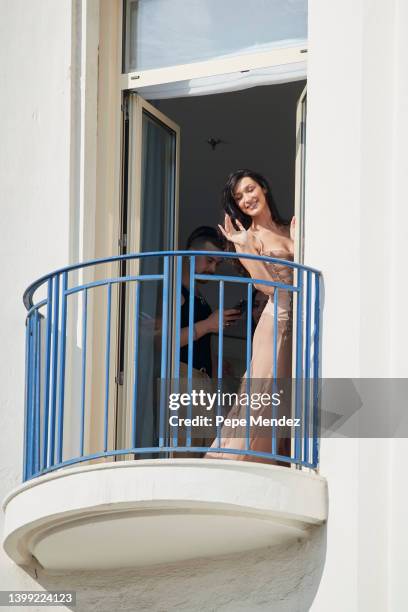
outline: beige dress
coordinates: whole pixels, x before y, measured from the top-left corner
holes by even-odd
[[[253,339],[251,367],[251,393],[267,392],[271,394],[274,375],[274,363],[273,346],[275,329],[277,335],[276,358],[276,378],[288,382],[292,375],[292,292],[282,289],[278,289],[277,322],[275,327],[274,288],[259,284],[255,287],[269,296],[255,331]],[[222,426],[219,446],[216,439],[211,446],[242,450],[246,450],[246,427],[229,428]],[[293,285],[293,268],[284,265],[272,263],[264,263],[264,278],[287,285]],[[250,427],[249,450],[271,453],[272,447],[272,434],[264,428]],[[290,385],[285,387],[286,395],[272,416],[270,408],[261,408],[255,413],[269,418],[273,416],[278,418],[285,414],[289,417],[290,405]],[[276,461],[254,456],[209,451],[204,457],[209,458],[216,458],[276,463]],[[279,455],[288,456],[290,451],[290,435],[280,430],[277,436],[276,449]],[[293,261],[293,255],[283,248],[270,251],[263,251],[259,254]],[[246,406],[234,405],[226,418],[246,418],[247,412]],[[247,372],[245,372],[239,393],[245,393],[247,388]]]

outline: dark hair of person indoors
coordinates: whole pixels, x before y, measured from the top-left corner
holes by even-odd
[[[214,227],[208,226],[200,226],[195,229],[189,236],[186,242],[186,250],[194,249],[195,250],[205,250],[204,246],[206,242],[209,242],[219,250],[222,251],[223,249],[223,241],[220,236],[220,233]]]

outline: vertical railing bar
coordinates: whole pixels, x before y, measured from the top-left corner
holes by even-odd
[[[43,455],[42,466],[44,470],[49,466],[48,459],[49,424],[49,411],[50,389],[50,371],[52,320],[53,302],[53,282],[50,277],[47,284],[47,315],[45,349],[44,380],[44,420],[43,443]]]
[[[274,314],[273,321],[274,319],[273,328],[273,393],[277,392],[276,391],[277,381],[277,368],[278,364],[277,353],[277,346],[278,324],[278,311],[279,293],[279,289],[276,287],[274,290]],[[275,455],[277,454],[277,431],[275,421],[273,419],[272,430],[272,454]],[[274,401],[273,404],[272,416],[275,420],[276,418],[277,411]]]
[[[140,282],[136,280],[135,287],[135,303],[134,326],[134,349],[133,360],[134,368],[133,387],[132,410],[132,444],[134,448],[136,447],[137,425],[137,415],[138,393],[138,384],[139,362],[139,326],[140,304]]]
[[[38,407],[39,419],[39,443],[38,466],[38,470],[41,471],[41,431],[42,426],[41,399],[42,388],[41,385],[41,374],[43,365],[42,360],[42,338],[41,321],[42,315],[38,310],[38,317],[39,315],[38,324],[38,344],[39,348],[38,359],[38,380],[39,390],[38,401],[39,409]]]
[[[302,380],[302,359],[303,355],[302,346],[302,340],[303,332],[302,325],[303,303],[303,270],[298,267],[298,296],[297,307],[296,352],[296,382],[295,405],[295,418],[301,419]],[[295,460],[301,460],[301,428],[295,428]]]
[[[35,349],[35,367],[34,372],[35,404],[34,439],[34,472],[36,473],[40,470],[41,440],[41,425],[40,402],[40,381],[41,363],[40,359],[41,353],[40,328],[40,320],[38,310],[35,310],[35,314],[34,318],[35,324],[35,339],[34,343]]]
[[[58,323],[59,317],[59,275],[54,276],[54,287],[53,314],[51,354],[52,361],[51,382],[51,399],[50,422],[50,444],[49,453],[50,461],[49,465],[54,465],[55,449],[55,438],[56,416],[57,382],[58,364],[58,339],[59,327]]]
[[[107,452],[108,448],[108,428],[109,406],[109,392],[110,360],[111,329],[111,305],[112,287],[112,283],[108,283],[107,296],[107,315],[106,332],[105,365],[105,396],[104,419],[104,452]]]
[[[246,392],[250,399],[252,373],[251,370],[252,340],[252,286],[249,282],[247,285],[247,318],[246,333],[247,337],[246,346]],[[246,445],[245,443],[246,450],[250,450],[250,407],[251,401],[249,401],[246,407]]]
[[[30,345],[29,350],[29,362],[28,366],[29,378],[28,384],[30,390],[29,394],[28,413],[28,425],[27,462],[27,466],[28,478],[31,478],[33,474],[33,455],[34,433],[34,409],[33,403],[34,385],[33,381],[34,379],[34,362],[35,354],[33,346],[34,339],[33,336],[33,320],[32,322],[33,315],[30,315],[29,322]]]
[[[180,337],[181,331],[181,298],[182,276],[182,257],[177,255],[176,262],[176,309],[175,316],[176,314],[175,323],[176,330],[175,339],[174,371],[175,378],[179,378],[180,372],[180,347],[181,341]]]
[[[220,280],[219,283],[219,318],[218,341],[218,362],[217,383],[218,397],[221,397],[222,392],[223,372],[223,343],[224,321],[224,281]],[[216,434],[218,446],[220,446],[221,440],[221,425],[218,423],[216,429],[217,433]],[[219,400],[217,403],[217,411],[216,415],[217,417],[221,416],[221,406]],[[217,418],[215,422],[218,422]]]
[[[305,341],[305,399],[304,422],[304,436],[303,441],[304,451],[304,461],[309,462],[309,430],[310,408],[309,404],[310,384],[310,342],[311,320],[311,289],[312,275],[311,271],[307,271],[306,303],[306,318]]]
[[[30,331],[31,326],[30,324],[31,316],[28,316],[26,320],[25,354],[25,372],[24,415],[24,437],[23,460],[23,482],[27,480],[28,476],[28,467],[27,462],[28,452],[29,426],[29,412],[30,390],[30,380],[29,382],[30,372],[29,366],[30,358]]]
[[[219,281],[219,314],[218,347],[218,371],[217,375],[219,380],[221,380],[223,376],[223,333],[224,325],[223,321],[224,317],[224,281]]]
[[[189,298],[189,322],[188,345],[188,377],[189,381],[192,377],[193,361],[193,347],[194,325],[194,314],[195,280],[195,256],[190,256],[190,280],[189,291],[190,289]]]
[[[167,380],[168,348],[169,306],[169,289],[170,285],[169,280],[169,272],[170,268],[169,263],[169,256],[165,256],[163,264],[163,290],[162,335],[161,358],[161,377],[160,406],[159,429],[159,446],[162,447],[165,445],[164,435],[165,437],[164,427],[166,398]]]
[[[190,278],[189,291],[190,289],[189,298],[189,315],[188,348],[188,381],[187,390],[190,395],[190,401],[188,407],[188,418],[191,419],[192,415],[191,399],[192,385],[193,355],[194,324],[195,278],[195,256],[190,256]],[[186,442],[186,447],[191,446],[191,425],[187,427]]]
[[[84,289],[82,295],[83,295],[82,308],[82,345],[81,390],[81,412],[80,435],[80,455],[84,456],[84,440],[85,418],[86,385],[86,371],[87,349],[87,313],[88,293],[88,289]]]
[[[181,256],[176,256],[176,286],[175,335],[174,373],[175,393],[179,393],[180,385],[179,376],[180,378],[180,354],[181,346],[180,348],[181,340],[181,301],[182,279],[182,264],[183,260]],[[172,426],[173,435],[172,438],[172,447],[178,447],[178,421],[176,418],[176,425]]]
[[[315,273],[315,289],[314,328],[313,350],[314,348],[313,365],[313,464],[316,469],[318,465],[318,444],[319,398],[318,396],[319,390],[318,386],[319,382],[319,360],[320,338],[320,278],[318,273]]]
[[[33,434],[31,448],[31,457],[32,473],[35,474],[37,469],[35,458],[37,447],[37,376],[38,355],[37,342],[37,311],[34,311],[33,316],[33,355],[32,368],[33,372],[32,377],[33,385],[32,400],[32,430]]]
[[[64,409],[65,389],[65,374],[66,352],[66,333],[67,311],[67,296],[66,294],[68,282],[68,273],[64,272],[62,276],[62,293],[61,297],[62,301],[61,314],[61,331],[60,354],[59,367],[60,365],[59,376],[59,381],[58,416],[58,428],[57,451],[57,461],[58,463],[62,462],[63,444]]]

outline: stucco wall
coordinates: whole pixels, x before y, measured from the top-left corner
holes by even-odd
[[[408,330],[404,311],[407,290],[400,286],[406,275],[404,265],[407,219],[405,180],[407,172],[407,68],[403,45],[408,16],[403,0],[310,0],[310,35],[307,173],[306,261],[325,271],[325,305],[323,342],[324,376],[408,376],[405,357]],[[75,227],[78,186],[78,93],[77,48],[70,43],[76,34],[79,2],[44,0],[40,3],[1,0],[1,95],[0,102],[2,145],[0,152],[0,177],[3,233],[0,245],[3,267],[0,323],[2,343],[0,358],[2,432],[0,494],[1,498],[20,481],[22,463],[24,336],[22,293],[28,282],[47,271],[68,262],[78,244],[69,228]],[[323,440],[320,472],[329,479],[330,513],[327,537],[327,564],[312,612],[403,611],[408,607],[403,566],[407,542],[404,511],[406,500],[403,484],[407,441]],[[233,559],[204,561],[140,572],[120,572],[110,575],[70,575],[48,578],[39,570],[38,579],[12,564],[0,550],[1,589],[76,588],[79,592],[80,610],[104,609],[203,610],[273,610],[287,612],[306,610],[316,589],[325,548],[324,534],[320,531],[308,543]]]
[[[84,250],[80,232],[93,216],[82,207],[88,197],[90,207],[95,189],[89,181],[95,170],[90,144],[94,136],[93,125],[87,133],[82,120],[94,102],[94,87],[86,87],[86,66],[80,44],[94,45],[93,33],[84,28],[84,9],[95,10],[95,2],[68,1],[32,3],[21,0],[12,2],[1,2],[2,88],[1,106],[2,140],[0,169],[3,221],[1,252],[3,261],[1,315],[1,427],[2,431],[0,497],[4,496],[21,481],[22,457],[24,379],[24,310],[21,299],[24,288],[38,276],[80,257]],[[315,529],[308,540],[284,548],[268,549],[247,555],[129,572],[48,576],[39,568],[35,571],[16,567],[0,549],[0,588],[6,590],[29,589],[75,589],[78,593],[78,610],[215,610],[270,610],[272,604],[278,612],[306,611],[318,586],[325,553],[324,529]],[[86,164],[91,175],[83,175]],[[82,38],[85,32],[93,37]]]
[[[406,303],[407,291],[400,282],[405,276],[402,234],[406,237],[407,215],[405,190],[402,179],[407,170],[407,71],[402,50],[402,32],[407,26],[407,11],[400,0],[352,0],[329,2],[311,0],[309,4],[308,135],[307,166],[306,261],[323,269],[325,284],[323,339],[323,377],[408,377],[407,360],[401,358],[407,344],[407,325],[400,308]],[[312,611],[339,610],[380,612],[387,610],[402,612],[408,606],[399,568],[406,548],[406,530],[401,521],[401,505],[407,503],[398,483],[402,477],[402,453],[408,449],[407,440],[323,440],[321,446],[321,472],[329,479],[330,517],[327,536],[328,552],[322,582]]]
[[[71,160],[70,156],[71,134],[71,0],[31,2],[23,0],[2,0],[0,6],[0,38],[1,42],[0,65],[1,85],[0,108],[2,143],[0,150],[1,232],[0,249],[2,265],[1,281],[0,326],[1,347],[0,356],[0,406],[2,441],[0,448],[0,498],[21,481],[24,384],[24,324],[25,310],[22,303],[22,294],[28,284],[46,272],[67,263],[69,256],[69,238],[71,186]],[[12,564],[1,548],[0,553],[0,589],[35,589],[39,586],[29,575]]]

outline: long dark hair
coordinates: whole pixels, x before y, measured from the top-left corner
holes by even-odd
[[[234,196],[234,192],[237,185],[242,178],[249,177],[261,186],[265,193],[266,201],[271,213],[272,218],[274,222],[280,225],[288,225],[289,221],[282,218],[278,210],[268,182],[264,176],[248,169],[241,169],[230,174],[223,190],[222,199],[223,210],[229,215],[235,228],[237,229],[236,220],[238,219],[247,230],[251,226],[252,220],[250,216],[245,214],[239,207],[236,202]]]

